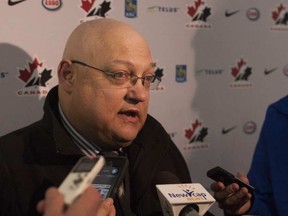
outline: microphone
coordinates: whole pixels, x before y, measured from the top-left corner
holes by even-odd
[[[206,214],[213,216],[208,210],[213,204],[215,200],[206,190],[201,184],[197,183],[181,183],[180,179],[172,173],[167,171],[162,171],[157,175],[155,179],[157,191],[160,202],[164,216],[202,216]]]

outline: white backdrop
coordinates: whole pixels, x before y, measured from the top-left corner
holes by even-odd
[[[142,33],[149,43],[159,71],[163,73],[163,81],[158,90],[151,92],[150,114],[156,117],[168,131],[187,161],[194,182],[201,182],[207,189],[212,181],[206,177],[206,171],[218,164],[232,172],[242,171],[246,173],[249,168],[253,152],[264,117],[267,105],[287,94],[288,58],[287,38],[288,34],[288,1],[237,0],[95,0],[1,0],[0,5],[0,95],[1,99],[0,118],[0,136],[31,123],[41,118],[43,102],[47,93],[57,82],[56,70],[61,58],[64,45],[69,34],[79,23],[89,19],[108,17],[118,19],[129,23]],[[214,211],[218,211],[215,204]]]

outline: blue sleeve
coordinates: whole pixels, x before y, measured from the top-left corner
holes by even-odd
[[[251,185],[255,187],[254,199],[254,203],[249,213],[250,214],[265,216],[281,216],[288,215],[288,189],[287,185],[288,171],[288,115],[280,109],[278,109],[277,103],[270,106],[267,111],[265,119],[258,142],[256,146],[250,170],[248,176]]]

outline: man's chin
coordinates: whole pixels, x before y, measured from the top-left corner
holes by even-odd
[[[117,148],[124,148],[130,145],[136,137],[136,135],[132,135],[130,136],[124,136],[126,137],[120,136],[122,137],[118,136],[114,137],[114,145],[117,146],[119,147]]]

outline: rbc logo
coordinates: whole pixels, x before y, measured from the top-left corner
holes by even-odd
[[[176,82],[183,82],[187,81],[187,65],[176,65]]]
[[[125,17],[129,18],[133,18],[137,17],[137,0],[125,0]]]

